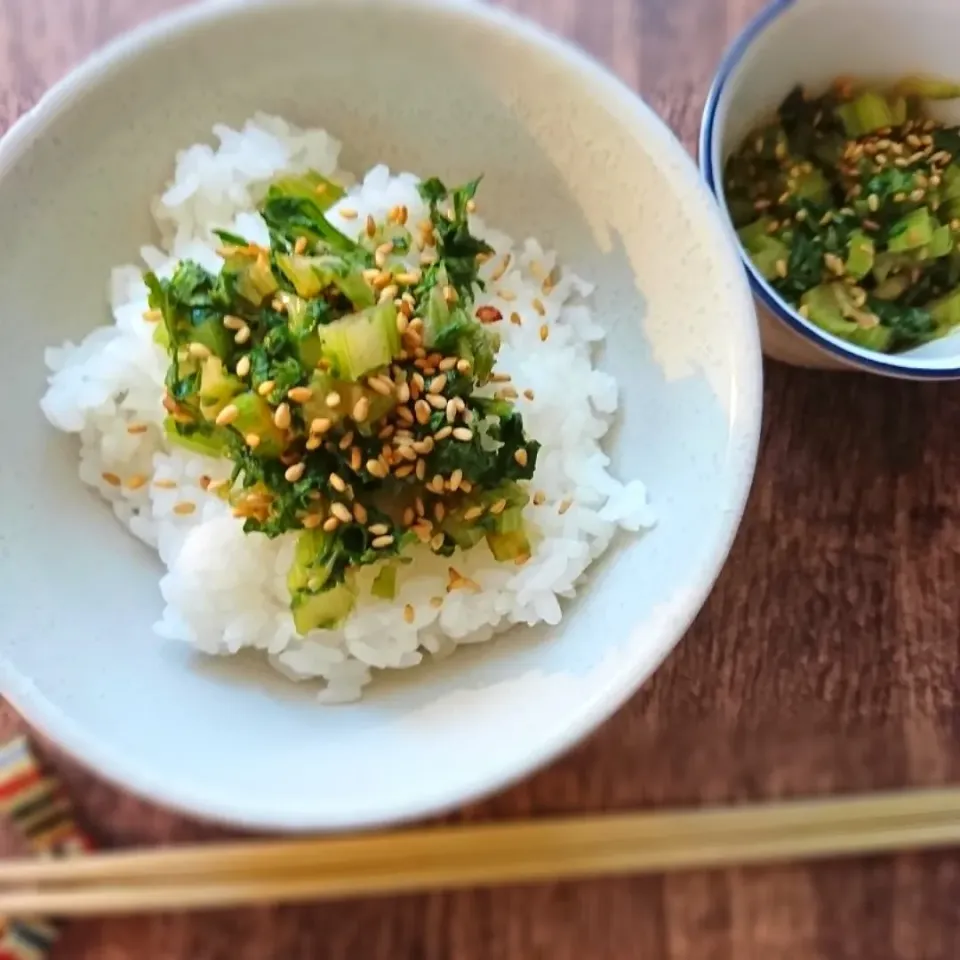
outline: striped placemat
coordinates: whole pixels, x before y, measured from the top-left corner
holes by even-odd
[[[53,857],[81,855],[92,849],[91,841],[76,825],[71,804],[59,782],[41,769],[25,738],[19,737],[5,744],[0,750],[0,813],[6,817],[38,856]],[[56,940],[58,932],[57,925],[48,917],[0,917],[0,960],[43,960]]]

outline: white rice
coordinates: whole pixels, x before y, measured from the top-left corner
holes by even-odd
[[[445,656],[458,644],[484,642],[512,624],[560,623],[562,598],[572,598],[590,563],[606,550],[618,526],[636,532],[654,522],[644,486],[637,480],[624,484],[612,476],[600,445],[617,407],[617,384],[592,364],[591,349],[604,335],[586,303],[592,287],[566,270],[553,288],[541,289],[557,258],[532,239],[520,244],[474,217],[471,225],[498,253],[480,272],[485,279],[502,272],[477,302],[496,305],[504,315],[498,371],[510,373],[517,388],[534,392],[517,400],[529,435],[543,445],[531,490],[546,494],[543,505],[527,507],[526,517],[537,538],[534,555],[524,567],[496,563],[484,545],[446,560],[418,547],[414,563],[399,570],[397,599],[389,603],[369,596],[370,572],[362,575],[359,604],[342,629],[296,635],[285,582],[296,534],[275,539],[245,534],[227,505],[199,487],[199,477],[228,477],[232,464],[193,454],[163,441],[161,396],[168,357],[152,340],[154,325],[142,318],[148,303],[139,265],[115,267],[108,286],[114,325],[97,328],[78,345],[68,342],[45,353],[51,373],[42,409],[54,427],[80,436],[80,478],[110,502],[118,518],[138,537],[157,550],[166,570],[159,584],[166,607],[155,629],[160,636],[185,641],[210,654],[228,654],[249,647],[265,650],[274,666],[293,679],[322,678],[321,699],[329,703],[355,700],[371,678],[371,670],[417,667],[426,655]],[[161,243],[140,250],[144,263],[165,277],[182,258],[193,258],[214,272],[222,266],[212,228],[225,228],[267,246],[270,237],[255,207],[269,181],[282,172],[312,168],[350,184],[354,181],[336,167],[341,144],[322,130],[302,130],[276,117],[257,115],[240,130],[215,126],[218,147],[198,144],[178,154],[173,182],[153,206]],[[381,221],[395,204],[407,205],[413,223],[427,215],[416,189],[417,177],[377,166],[328,215],[343,232],[357,237],[368,212]],[[450,565],[480,585],[481,591],[446,590]],[[336,211],[347,206],[359,212],[357,219],[344,219]],[[414,623],[405,622],[404,606],[414,607]],[[514,312],[523,320],[519,326],[507,320]]]

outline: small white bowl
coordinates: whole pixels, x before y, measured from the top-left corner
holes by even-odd
[[[700,137],[700,167],[709,186],[723,203],[723,162],[757,123],[772,114],[792,88],[800,83],[814,91],[824,89],[838,76],[847,75],[882,80],[920,73],[960,79],[960,58],[957,54],[957,39],[960,35],[960,3],[937,0],[798,0],[774,0],[747,25],[725,54],[706,103]],[[799,315],[763,278],[743,254],[758,306],[765,352],[774,358],[798,365],[835,369],[859,369],[894,377],[913,379],[960,379],[960,332],[898,355],[885,355],[864,349],[829,334]],[[945,120],[960,123],[960,106],[951,102],[934,111]]]
[[[504,12],[449,0],[247,0],[189,8],[126,36],[55,87],[0,145],[0,297],[4,327],[0,380],[3,625],[0,631],[0,680],[4,692],[31,723],[102,774],[149,798],[202,816],[262,828],[317,830],[380,824],[434,813],[502,786],[558,755],[603,721],[635,691],[684,634],[718,574],[738,525],[751,481],[761,416],[761,355],[749,288],[720,213],[681,146],[648,107],[583,54]],[[48,427],[37,406],[45,384],[43,349],[108,321],[104,287],[112,264],[132,261],[152,234],[148,203],[169,176],[175,150],[208,137],[214,122],[240,123],[258,109],[327,128],[345,142],[345,165],[359,172],[382,160],[393,167],[460,178],[484,171],[484,212],[514,235],[537,235],[598,286],[596,310],[609,335],[603,364],[621,386],[621,414],[609,447],[617,473],[647,481],[660,523],[648,536],[620,539],[552,631],[519,631],[401,679],[374,683],[362,702],[344,707],[321,707],[308,684],[295,686],[249,660],[207,660],[150,632],[160,610],[158,558],[128,535],[77,477],[77,445]]]

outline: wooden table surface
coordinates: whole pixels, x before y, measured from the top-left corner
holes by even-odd
[[[960,419],[960,386],[898,383],[851,375],[818,374],[767,364],[765,429],[754,493],[730,562],[694,628],[653,680],[598,734],[545,772],[462,815],[474,819],[934,784],[960,779],[960,713],[957,701],[960,610],[960,447],[953,432]],[[486,891],[178,917],[75,923],[66,930],[56,956],[73,960],[315,960],[535,960],[809,960],[816,957],[915,960],[956,957],[960,935],[960,861],[954,852],[877,859]],[[508,5],[577,40],[641,92],[693,149],[705,91],[722,48],[762,0],[507,0]],[[108,37],[183,0],[0,0],[0,131],[37,100],[45,87]],[[106,844],[135,844],[209,837],[216,833],[123,795],[51,752],[86,821]],[[8,708],[0,708],[0,736],[21,726]]]

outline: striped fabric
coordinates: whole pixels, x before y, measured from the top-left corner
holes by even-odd
[[[89,839],[76,826],[70,804],[57,781],[42,772],[25,738],[16,738],[0,748],[0,811],[15,827],[34,852],[41,856],[71,856],[85,853],[92,848]],[[47,918],[35,917],[0,918],[0,960],[44,960],[57,937],[57,927]]]

